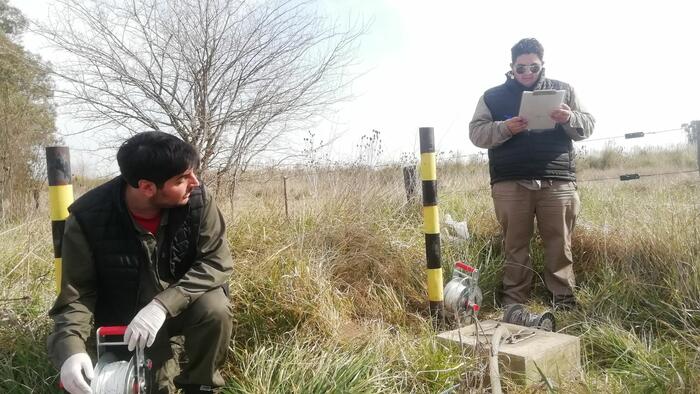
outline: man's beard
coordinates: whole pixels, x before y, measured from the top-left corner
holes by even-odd
[[[153,201],[152,204],[156,207],[162,209],[167,209],[174,208],[182,206],[187,205],[189,201],[190,193],[188,193],[186,198],[184,198],[175,203],[164,201],[162,201],[156,197]]]

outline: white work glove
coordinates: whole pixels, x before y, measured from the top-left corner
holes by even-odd
[[[162,326],[165,320],[167,312],[159,301],[154,300],[141,309],[127,327],[124,337],[124,342],[128,343],[128,347],[129,351],[133,351],[138,345],[141,350],[145,347],[150,347],[153,343],[157,333]]]
[[[94,376],[92,361],[87,353],[76,353],[67,358],[61,366],[60,375],[60,380],[65,390],[72,394],[90,394],[93,392],[83,376],[83,372],[87,378],[87,379],[92,380]]]

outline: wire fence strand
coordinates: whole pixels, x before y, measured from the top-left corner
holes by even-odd
[[[338,164],[308,169],[309,165],[304,163],[296,163],[290,166],[288,170],[280,169],[279,173],[259,175],[246,174],[236,181],[240,183],[265,183],[273,181],[281,181],[285,178],[290,179],[312,176],[317,172],[342,172],[362,170],[381,170],[393,167],[399,169],[403,167],[419,165],[419,161],[415,156],[413,160],[408,160],[404,158],[400,161],[377,163],[362,165],[356,163],[347,165]],[[621,135],[582,140],[576,142],[581,143],[597,142],[609,140],[641,138],[646,136],[689,130],[684,126],[660,130],[632,132]],[[450,151],[436,151],[437,162],[449,162],[461,159],[475,160],[480,163],[485,163],[487,152],[484,150],[479,152],[467,154],[460,154]],[[594,182],[610,180],[626,181],[648,177],[680,174],[694,172],[698,170],[689,170],[651,174],[627,174],[618,176],[579,180],[579,182]],[[489,190],[491,188],[480,188],[467,191],[474,192]]]
[[[685,131],[685,129],[681,127],[681,128],[668,129],[646,132],[635,132],[627,133],[623,135],[614,136],[610,137],[604,137],[584,140],[576,142],[580,143],[585,143],[601,141],[619,139],[630,139],[643,137],[647,135],[652,135],[672,132]]]

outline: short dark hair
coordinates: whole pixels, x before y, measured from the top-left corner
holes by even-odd
[[[193,146],[170,134],[158,131],[140,132],[129,138],[122,144],[117,153],[117,160],[122,176],[128,184],[137,188],[139,180],[144,179],[155,183],[160,189],[167,180],[186,171],[191,168],[196,170],[199,165],[199,155]]]
[[[512,63],[516,62],[517,57],[524,54],[536,54],[543,62],[543,57],[544,49],[541,43],[537,39],[533,38],[524,38],[517,42],[511,49]]]

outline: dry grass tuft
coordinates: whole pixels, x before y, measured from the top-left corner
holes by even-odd
[[[483,372],[483,362],[437,343],[427,315],[424,251],[420,205],[407,202],[400,168],[385,168],[380,171],[357,168],[287,173],[288,218],[285,209],[281,174],[266,170],[259,180],[241,182],[232,208],[228,196],[220,196],[220,205],[227,219],[229,240],[237,263],[231,285],[235,330],[231,356],[225,367],[229,393],[310,392],[434,393],[451,389],[461,393],[485,388],[478,378]],[[573,238],[580,306],[578,310],[556,314],[563,331],[582,337],[585,372],[580,379],[562,385],[560,392],[695,392],[700,385],[700,218],[700,185],[696,173],[630,181],[579,182],[583,210]],[[44,342],[51,325],[45,315],[54,296],[50,223],[44,210],[14,222],[6,221],[0,230],[0,392],[55,392],[55,373],[46,360]],[[468,241],[442,239],[442,256],[446,281],[455,260],[464,260],[480,268],[485,300],[481,316],[499,317],[493,298],[500,281],[502,257],[500,230],[494,218],[485,163],[448,163],[438,166],[440,211],[467,223],[471,237]],[[639,170],[649,173],[690,169],[687,151],[650,150],[625,156],[619,165],[598,165],[582,162],[581,179],[608,177]],[[542,283],[536,281],[531,308],[542,308],[549,298]],[[536,239],[531,248],[534,268],[542,268],[542,248]],[[544,387],[527,389],[513,386],[511,392],[536,392]]]

